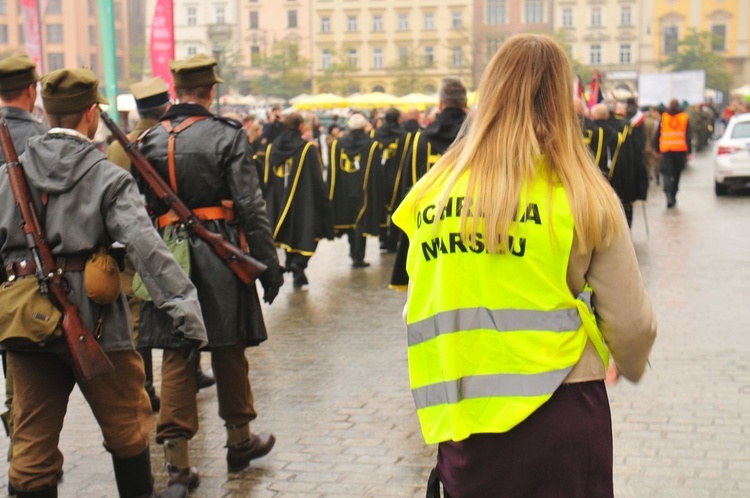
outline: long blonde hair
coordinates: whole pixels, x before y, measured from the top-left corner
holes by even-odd
[[[472,210],[464,209],[461,216],[461,233],[475,236],[482,218],[489,250],[506,249],[510,226],[516,213],[523,185],[538,173],[537,166],[543,157],[548,181],[553,184],[555,173],[565,189],[572,212],[580,251],[586,251],[609,243],[613,235],[622,231],[622,216],[619,201],[599,170],[583,138],[582,130],[573,105],[573,78],[571,66],[563,49],[549,36],[525,34],[512,37],[500,48],[487,67],[478,87],[478,102],[476,115],[465,126],[462,136],[426,175],[417,195],[418,200],[434,187],[445,186],[440,212],[445,204],[458,178],[466,172],[469,176],[465,198]],[[467,230],[467,221],[471,217],[471,230]]]

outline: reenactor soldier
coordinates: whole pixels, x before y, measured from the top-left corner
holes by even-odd
[[[46,75],[42,81],[42,98],[52,129],[42,136],[30,139],[20,159],[36,212],[57,265],[57,274],[63,275],[68,287],[67,298],[76,305],[82,322],[98,335],[98,343],[115,369],[87,380],[74,371],[70,347],[56,331],[41,343],[30,334],[35,324],[20,320],[15,328],[0,327],[0,333],[25,339],[5,343],[9,365],[15,374],[14,422],[14,453],[8,477],[19,497],[57,497],[57,479],[62,469],[63,457],[57,446],[69,396],[76,383],[88,402],[103,433],[105,447],[111,454],[120,497],[186,497],[186,486],[177,485],[160,494],[154,494],[149,451],[149,434],[152,422],[151,408],[143,386],[145,381],[141,358],[134,350],[127,300],[120,290],[116,267],[109,266],[112,279],[91,278],[88,270],[115,240],[123,243],[131,260],[155,298],[154,304],[164,311],[175,326],[171,331],[176,341],[186,344],[204,345],[206,337],[196,291],[152,226],[132,176],[107,160],[91,141],[99,122],[99,103],[107,103],[98,92],[98,78],[88,69],[61,69]],[[5,165],[0,168],[0,258],[4,261],[7,281],[1,292],[12,292],[22,281],[35,280],[37,260],[32,255],[20,226],[21,220]],[[105,301],[101,293],[111,294]]]
[[[18,154],[22,154],[25,150],[27,140],[32,137],[43,134],[49,129],[30,113],[34,110],[37,94],[37,83],[39,79],[34,62],[26,54],[20,54],[3,59],[0,63],[0,97],[1,105],[0,109],[5,116],[12,134],[13,142]],[[4,162],[2,152],[0,152],[0,162]]]
[[[37,84],[39,77],[34,63],[26,54],[20,54],[3,59],[0,63],[0,110],[7,120],[16,151],[20,156],[25,150],[27,140],[32,137],[43,134],[47,131],[48,127],[40,122],[31,114],[37,97]],[[13,418],[12,402],[14,397],[12,374],[8,368],[3,353],[3,367],[5,372],[6,386],[5,404],[7,409],[1,416],[7,435],[12,436]],[[8,457],[12,457],[12,440],[8,450]],[[5,162],[0,150],[0,164]]]
[[[644,133],[646,137],[644,148],[644,159],[649,177],[655,181],[656,185],[660,185],[659,158],[659,154],[658,150],[654,148],[653,138],[656,134],[656,130],[660,122],[660,115],[656,107],[649,107],[645,116],[644,123]]]
[[[158,120],[168,109],[170,102],[168,86],[160,76],[131,85],[131,91],[135,99],[138,112],[140,118],[133,131],[128,134],[129,140],[135,142],[138,136],[157,124]],[[121,281],[123,290],[127,296],[130,307],[134,331],[134,339],[137,345],[139,319],[142,300],[133,294],[133,278],[136,270],[126,257],[125,268],[121,274]],[[151,402],[152,410],[157,413],[160,408],[160,401],[153,384],[153,370],[151,348],[137,348],[143,359],[146,378],[145,388]],[[131,170],[131,162],[120,143],[116,141],[110,145],[107,159],[129,171]]]
[[[402,190],[402,196],[432,167],[455,141],[466,119],[467,91],[461,79],[456,77],[447,77],[442,80],[439,90],[439,113],[434,121],[423,130],[415,132],[411,147],[407,155],[407,166],[403,175]],[[406,257],[408,250],[408,239],[403,235],[399,242],[392,275],[389,287],[396,290],[406,291],[408,284],[408,276],[406,272]]]
[[[366,130],[370,123],[361,113],[355,113],[349,119],[347,133],[341,138],[334,141],[331,147],[331,161],[328,172],[329,198],[333,202],[334,216],[334,229],[340,234],[348,234],[352,264],[353,268],[362,268],[370,266],[364,260],[366,249],[366,236],[379,237],[380,227],[384,220],[384,210],[382,177],[376,174],[375,169],[381,165],[381,153],[377,142],[371,138]]]
[[[247,135],[240,122],[215,116],[209,110],[215,94],[215,84],[222,82],[215,70],[216,60],[201,54],[188,59],[170,62],[178,104],[173,105],[150,131],[141,136],[140,150],[183,202],[202,222],[208,230],[219,233],[238,248],[247,240],[251,255],[268,267],[260,277],[266,303],[271,303],[278,293],[283,278]],[[187,246],[190,277],[197,289],[207,331],[218,395],[219,416],[224,420],[227,432],[227,462],[230,473],[246,469],[251,460],[265,456],[273,447],[276,438],[271,434],[258,435],[250,431],[250,422],[257,417],[248,373],[249,369],[244,347],[259,345],[268,337],[255,284],[245,285],[203,239],[190,232],[181,238]],[[194,355],[172,339],[173,321],[150,302],[145,302],[141,312],[139,346],[163,348],[161,397],[162,405],[157,424],[156,441],[163,444],[171,482],[182,482],[194,489],[200,482],[198,470],[189,464],[188,442],[198,431],[198,411],[196,399],[196,378],[190,357]],[[162,231],[179,232],[184,229],[177,218],[155,197],[153,191],[144,185],[147,201]]]

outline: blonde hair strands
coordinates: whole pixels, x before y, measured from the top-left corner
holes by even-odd
[[[572,69],[562,48],[549,36],[524,34],[510,38],[497,52],[485,70],[478,89],[479,97],[476,116],[466,123],[458,141],[425,176],[418,194],[418,199],[431,190],[444,184],[444,195],[438,213],[442,210],[459,176],[469,173],[465,204],[471,206],[471,210],[464,209],[461,216],[462,235],[476,235],[481,218],[486,232],[485,240],[491,251],[507,250],[509,230],[516,212],[524,183],[534,179],[537,173],[544,171],[550,184],[554,182],[555,172],[566,191],[573,215],[580,251],[584,252],[610,243],[613,235],[622,231],[622,209],[619,201],[599,170],[583,139],[581,127],[573,105]],[[548,168],[537,171],[543,157]],[[472,230],[466,229],[470,217]]]

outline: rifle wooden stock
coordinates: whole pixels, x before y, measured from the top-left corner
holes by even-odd
[[[208,244],[217,255],[238,278],[245,284],[249,284],[255,281],[267,268],[264,264],[245,253],[240,249],[227,241],[221,234],[208,230],[188,207],[181,200],[138,149],[135,143],[131,142],[120,128],[105,112],[100,110],[103,121],[123,148],[136,169],[149,185],[158,199],[167,205],[185,226]]]
[[[37,277],[40,281],[40,288],[48,290],[51,300],[62,313],[61,327],[72,358],[72,365],[78,379],[87,380],[115,369],[95,338],[81,320],[77,306],[68,300],[62,276],[57,270],[56,261],[47,243],[45,236],[35,212],[31,195],[11,137],[7,122],[4,117],[0,115],[0,142],[7,164],[7,172],[16,203],[21,213],[23,221],[21,228],[26,236],[27,244],[35,260],[41,263],[41,267],[37,264]]]

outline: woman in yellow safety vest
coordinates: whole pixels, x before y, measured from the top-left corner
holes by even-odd
[[[440,482],[450,498],[483,497],[613,496],[611,416],[604,381],[611,355],[610,375],[636,381],[642,376],[657,331],[620,203],[598,169],[583,139],[573,103],[572,71],[564,51],[552,38],[539,35],[519,35],[505,42],[487,67],[479,86],[478,111],[459,140],[410,192],[392,218],[410,239],[407,263],[411,289],[406,311],[410,383],[425,441],[439,444],[436,468],[431,476],[428,496],[439,496]]]

